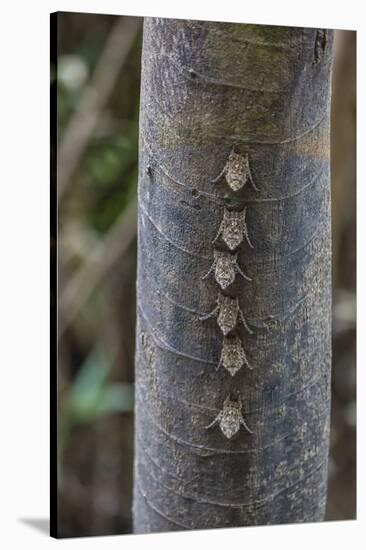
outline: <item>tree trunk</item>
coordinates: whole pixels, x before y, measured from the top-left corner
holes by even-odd
[[[324,30],[163,19],[145,19],[144,34],[140,126],[138,271],[138,310],[136,356],[136,389],[134,529],[137,533],[323,520],[326,500],[330,399],[331,331],[331,293],[329,131],[332,32]]]

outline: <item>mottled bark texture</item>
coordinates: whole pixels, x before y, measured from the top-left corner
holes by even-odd
[[[134,506],[134,528],[137,533],[323,520],[326,499],[330,401],[331,329],[331,293],[329,127],[332,32],[313,29],[146,18],[144,32],[140,131],[138,274],[138,318],[136,352],[136,440]],[[221,238],[213,245],[225,208],[234,212],[247,208],[246,221],[253,250],[245,238],[238,248],[238,265],[251,278],[251,282],[236,274],[235,282],[222,293],[237,298],[253,335],[242,324],[237,327],[251,370],[244,365],[234,376],[218,365],[224,339],[215,317],[204,321],[198,318],[214,308],[219,289],[214,274],[202,281],[213,261],[213,247],[228,250]],[[226,439],[218,426],[206,429],[220,411],[227,396],[241,397],[243,418],[254,433],[250,434],[242,425],[236,438]],[[234,193],[223,177],[212,184],[225,165],[232,149],[244,158],[248,155],[252,177],[258,192],[248,180],[244,187]]]

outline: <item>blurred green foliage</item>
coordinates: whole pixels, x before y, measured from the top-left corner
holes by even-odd
[[[67,234],[66,245],[76,243],[65,255],[63,247],[59,257],[60,289],[61,293],[84,262],[93,246],[102,241],[137,192],[138,124],[142,31],[132,44],[113,91],[104,107],[98,114],[97,125],[62,200],[59,205],[59,240]],[[98,320],[102,319],[103,308],[113,300],[113,290],[108,282],[98,286],[83,307],[75,324],[62,339],[61,345],[67,350],[67,361],[59,365],[62,380],[59,407],[59,435],[61,454],[67,447],[74,430],[81,426],[93,425],[98,418],[117,413],[133,413],[133,385],[123,380],[114,369],[118,353],[110,356],[107,352],[109,342],[105,343],[105,327],[96,327]],[[61,147],[64,133],[78,109],[83,94],[92,81],[93,72],[111,33],[119,17],[109,16],[63,13],[58,16],[58,30],[59,44],[57,60],[57,67],[51,67],[51,85],[56,88],[58,103],[58,138],[57,148]],[[82,234],[72,233],[82,226]],[[79,338],[80,329],[84,338]],[[80,242],[84,249],[80,250]]]
[[[107,381],[112,368],[112,360],[101,350],[96,346],[88,356],[78,371],[63,400],[60,418],[60,446],[63,447],[71,430],[81,424],[94,422],[98,417],[113,413],[133,411],[133,388],[132,384],[112,382]]]
[[[82,191],[87,198],[85,202],[85,214],[92,227],[102,234],[106,233],[119,215],[124,209],[136,191],[137,171],[136,159],[137,147],[137,133],[138,129],[136,121],[128,121],[124,126],[124,133],[108,136],[91,145],[84,161],[84,175],[82,184]]]
[[[137,177],[138,124],[140,81],[140,64],[142,37],[140,32],[133,44],[119,75],[118,80],[105,108],[99,115],[97,127],[82,158],[60,217],[61,224],[68,219],[68,210],[70,206],[70,214],[76,216],[102,236],[107,232],[136,192]],[[69,14],[63,14],[59,21],[59,29],[60,43],[57,72],[58,118],[59,144],[62,140],[63,132],[77,110],[83,93],[91,78],[108,36],[118,18],[111,16],[98,16],[90,15],[88,27],[93,31],[88,33],[84,22],[80,22]],[[84,32],[79,34],[79,23]],[[76,34],[72,36],[72,28]],[[51,77],[55,71],[51,69]]]

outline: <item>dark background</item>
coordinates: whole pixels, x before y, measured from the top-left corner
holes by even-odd
[[[137,182],[138,122],[142,20],[138,18],[70,13],[57,14],[57,63],[51,63],[51,84],[53,93],[57,93],[58,135],[52,144],[53,154],[57,149],[58,203],[58,270],[59,282],[58,305],[58,535],[64,537],[127,533],[131,531],[132,466],[133,454],[133,405],[136,243],[135,199]],[[333,258],[333,363],[331,447],[327,520],[351,519],[355,517],[356,364],[356,167],[355,163],[356,117],[356,32],[337,31],[333,71],[332,139]]]

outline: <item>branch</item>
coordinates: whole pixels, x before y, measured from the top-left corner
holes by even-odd
[[[89,85],[85,88],[77,109],[64,132],[58,156],[58,196],[60,200],[63,196],[77,167],[97,124],[100,112],[107,102],[109,97],[112,92],[121,69],[140,27],[141,23],[139,18],[130,18],[120,17],[109,35],[104,49],[101,54]]]
[[[110,271],[113,266],[121,257],[126,251],[136,235],[136,197],[129,205],[126,210],[122,212],[117,220],[108,234],[93,250],[85,263],[67,285],[65,289],[60,296],[59,303],[59,311],[58,338],[61,339],[65,331],[75,318],[95,289]]]

